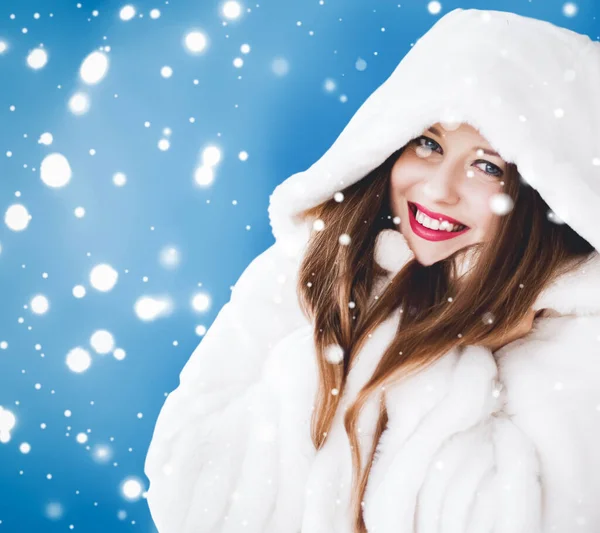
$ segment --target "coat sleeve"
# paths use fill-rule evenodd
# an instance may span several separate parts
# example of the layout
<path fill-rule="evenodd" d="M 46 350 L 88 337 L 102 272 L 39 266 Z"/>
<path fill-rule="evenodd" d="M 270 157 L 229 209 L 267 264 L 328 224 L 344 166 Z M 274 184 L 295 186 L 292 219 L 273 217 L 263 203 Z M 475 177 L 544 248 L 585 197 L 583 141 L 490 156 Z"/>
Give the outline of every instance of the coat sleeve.
<path fill-rule="evenodd" d="M 522 344 L 499 358 L 499 372 L 506 389 L 506 403 L 503 410 L 509 424 L 526 438 L 535 453 L 531 462 L 504 449 L 505 457 L 517 464 L 521 459 L 520 470 L 530 468 L 529 478 L 536 478 L 540 492 L 541 508 L 540 530 L 544 533 L 558 533 L 574 531 L 589 533 L 600 531 L 600 509 L 598 502 L 600 485 L 600 316 L 566 316 L 542 321 L 531 342 Z"/>
<path fill-rule="evenodd" d="M 260 532 L 272 509 L 276 488 L 277 456 L 275 452 L 279 410 L 275 389 L 263 378 L 269 353 L 290 331 L 307 323 L 299 307 L 295 290 L 298 262 L 285 256 L 276 243 L 251 262 L 233 288 L 230 300 L 223 306 L 209 329 L 181 371 L 179 386 L 169 394 L 159 414 L 145 461 L 144 471 L 150 482 L 146 497 L 151 514 L 159 533 L 220 533 L 237 531 Z"/>
<path fill-rule="evenodd" d="M 517 340 L 494 354 L 483 346 L 467 346 L 458 359 L 443 361 L 429 373 L 394 392 L 394 408 L 403 415 L 390 421 L 381 439 L 381 460 L 374 466 L 375 478 L 367 488 L 367 527 L 387 526 L 399 533 L 567 533 L 575 532 L 596 533 L 600 530 L 600 508 L 596 502 L 600 491 L 600 428 L 600 317 L 564 316 L 540 321 L 528 338 Z"/>

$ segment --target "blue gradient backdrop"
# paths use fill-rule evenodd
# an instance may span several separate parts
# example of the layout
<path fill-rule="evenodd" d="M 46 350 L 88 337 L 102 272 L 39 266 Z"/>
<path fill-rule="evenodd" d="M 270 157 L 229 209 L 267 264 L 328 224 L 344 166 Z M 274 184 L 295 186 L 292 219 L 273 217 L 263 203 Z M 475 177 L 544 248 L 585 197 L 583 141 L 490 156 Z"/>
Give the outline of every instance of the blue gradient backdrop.
<path fill-rule="evenodd" d="M 155 531 L 143 494 L 128 500 L 121 484 L 132 477 L 148 488 L 142 464 L 164 396 L 178 385 L 178 374 L 202 336 L 197 326 L 208 327 L 229 296 L 230 288 L 251 260 L 273 242 L 267 215 L 268 197 L 276 185 L 293 173 L 306 169 L 328 148 L 363 101 L 388 77 L 413 42 L 441 16 L 456 7 L 507 10 L 549 21 L 600 39 L 600 4 L 593 0 L 577 1 L 575 16 L 564 15 L 564 3 L 555 0 L 442 2 L 440 13 L 432 14 L 426 1 L 342 0 L 272 0 L 243 4 L 241 17 L 232 21 L 223 16 L 221 3 L 201 0 L 136 1 L 136 17 L 126 22 L 118 17 L 125 1 L 3 0 L 0 4 L 0 41 L 7 47 L 0 55 L 0 402 L 0 428 L 7 426 L 7 409 L 17 420 L 11 431 L 0 436 L 0 533 Z M 64 188 L 49 188 L 40 178 L 40 165 L 46 154 L 61 152 L 70 162 L 73 177 Z M 80 65 L 88 54 L 109 45 L 110 68 L 101 83 L 87 87 L 79 77 Z M 169 294 L 174 304 L 173 313 L 150 322 L 139 319 L 133 307 L 140 296 Z M 203 188 L 193 183 L 202 150 L 211 144 L 223 151 L 211 186 Z M 104 293 L 90 286 L 90 270 L 99 263 L 109 263 L 120 275 L 113 289 Z M 127 355 L 124 359 L 96 352 L 89 341 L 96 330 L 108 330 Z M 26 230 L 13 232 L 5 222 L 5 212 L 16 202 L 25 205 L 32 217 Z M 87 372 L 73 373 L 66 364 L 66 354 L 78 346 L 89 351 L 92 362 Z M 205 32 L 210 44 L 202 54 L 191 55 L 182 44 L 186 32 L 196 29 Z M 78 117 L 67 108 L 70 96 L 81 89 L 90 96 L 91 108 Z M 48 51 L 48 64 L 36 71 L 26 64 L 29 51 L 41 45 Z M 175 247 L 181 256 L 177 268 L 163 267 L 159 255 L 165 247 Z M 189 303 L 196 291 L 206 291 L 211 301 L 208 310 L 196 312 Z M 34 314 L 30 302 L 37 293 L 47 297 L 50 307 L 44 314 Z M 112 184 L 116 171 L 128 176 L 124 187 Z M 74 285 L 87 287 L 83 299 L 72 296 Z M 50 146 L 37 142 L 45 131 L 54 135 Z M 169 138 L 169 150 L 158 149 L 160 138 Z M 164 79 L 160 71 L 167 64 L 174 74 Z M 103 460 L 97 456 L 102 446 L 111 453 Z M 74 216 L 76 207 L 85 208 L 85 217 Z M 233 65 L 236 56 L 245 61 L 241 69 Z M 159 19 L 149 16 L 152 8 L 161 10 Z M 242 44 L 250 45 L 250 53 L 240 53 Z M 237 156 L 243 150 L 249 154 L 245 162 Z M 80 433 L 87 434 L 87 442 L 77 442 Z M 444 49 L 439 49 L 439 65 L 444 61 Z"/>

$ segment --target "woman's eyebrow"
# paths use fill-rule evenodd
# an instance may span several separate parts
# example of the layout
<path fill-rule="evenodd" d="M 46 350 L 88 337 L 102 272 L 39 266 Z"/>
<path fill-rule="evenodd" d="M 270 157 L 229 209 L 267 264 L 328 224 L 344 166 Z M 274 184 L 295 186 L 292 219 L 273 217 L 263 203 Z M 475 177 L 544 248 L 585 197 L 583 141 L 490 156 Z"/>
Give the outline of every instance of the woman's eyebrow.
<path fill-rule="evenodd" d="M 482 148 L 476 148 L 482 150 L 484 154 L 501 158 L 499 154 L 494 151 L 489 150 L 481 147 Z M 442 136 L 438 129 L 433 126 L 427 129 L 429 131 L 436 135 L 440 137 Z"/>

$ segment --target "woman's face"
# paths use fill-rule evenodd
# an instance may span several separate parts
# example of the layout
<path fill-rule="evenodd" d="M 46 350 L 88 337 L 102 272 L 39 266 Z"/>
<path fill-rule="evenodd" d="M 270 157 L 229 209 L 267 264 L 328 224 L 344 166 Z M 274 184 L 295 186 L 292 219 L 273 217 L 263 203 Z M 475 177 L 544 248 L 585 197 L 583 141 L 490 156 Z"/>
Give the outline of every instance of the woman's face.
<path fill-rule="evenodd" d="M 499 216 L 491 210 L 490 201 L 492 196 L 503 191 L 504 180 L 508 164 L 498 155 L 494 155 L 494 150 L 475 128 L 465 122 L 456 129 L 446 130 L 437 122 L 407 145 L 391 170 L 390 191 L 392 213 L 401 219 L 400 230 L 419 263 L 426 266 L 433 264 L 467 246 L 492 239 L 495 234 Z M 420 224 L 409 211 L 415 209 L 414 204 L 418 204 L 419 211 L 428 211 L 433 222 L 423 221 L 430 229 Z M 448 224 L 443 222 L 444 218 L 450 218 L 467 227 L 458 231 L 447 232 Z M 418 220 L 423 216 L 418 212 Z"/>

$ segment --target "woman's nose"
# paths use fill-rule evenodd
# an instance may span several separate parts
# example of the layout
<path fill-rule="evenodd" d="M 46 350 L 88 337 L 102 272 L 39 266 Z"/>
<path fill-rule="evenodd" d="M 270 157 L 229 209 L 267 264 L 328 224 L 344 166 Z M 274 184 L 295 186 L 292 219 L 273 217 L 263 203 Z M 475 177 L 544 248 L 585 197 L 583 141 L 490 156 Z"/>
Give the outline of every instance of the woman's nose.
<path fill-rule="evenodd" d="M 459 197 L 458 189 L 460 183 L 465 177 L 465 171 L 462 164 L 457 163 L 455 164 L 442 164 L 434 170 L 427 177 L 423 190 L 424 194 L 433 202 L 453 204 L 457 202 Z"/>

